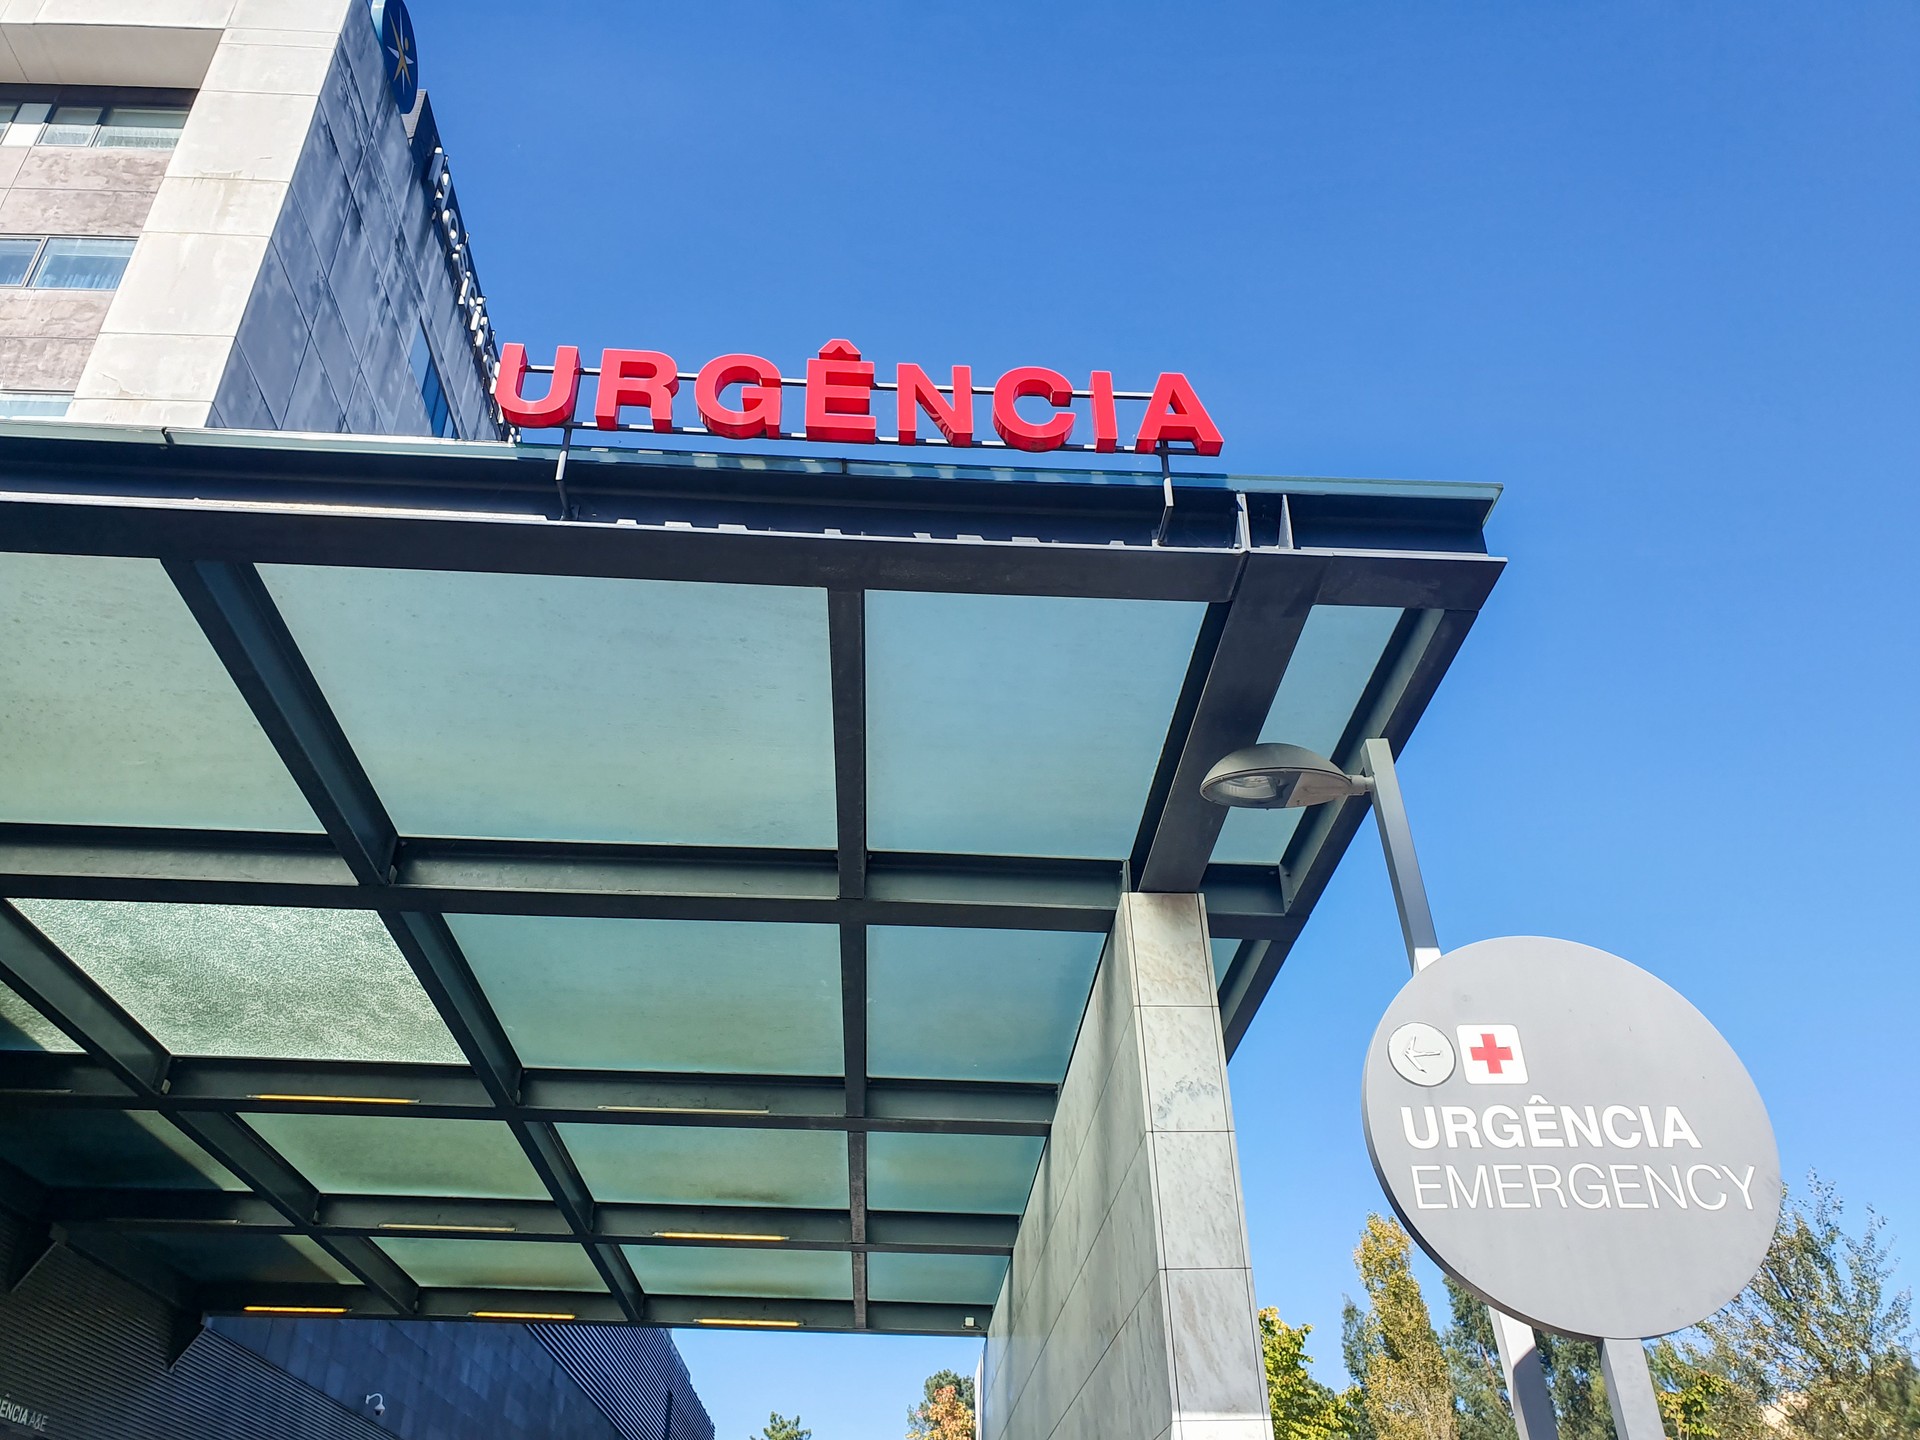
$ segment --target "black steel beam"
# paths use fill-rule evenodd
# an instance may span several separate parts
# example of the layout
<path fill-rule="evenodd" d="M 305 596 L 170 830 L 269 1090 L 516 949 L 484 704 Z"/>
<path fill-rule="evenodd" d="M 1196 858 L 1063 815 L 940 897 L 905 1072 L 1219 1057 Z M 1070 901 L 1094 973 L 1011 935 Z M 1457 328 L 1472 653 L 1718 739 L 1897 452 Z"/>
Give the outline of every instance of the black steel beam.
<path fill-rule="evenodd" d="M 285 764 L 314 808 L 352 878 L 379 903 L 396 877 L 397 832 L 255 569 L 247 562 L 171 557 L 165 562 L 175 585 Z M 500 1112 L 578 1239 L 585 1241 L 592 1233 L 593 1200 L 552 1124 L 519 1115 L 520 1063 L 442 916 L 430 910 L 381 908 L 381 919 L 469 1062 L 496 1110 Z M 644 1303 L 637 1281 L 617 1250 L 589 1250 L 610 1291 L 630 1320 L 640 1320 Z M 227 1114 L 188 1109 L 171 1113 L 175 1123 L 192 1135 L 209 1130 L 235 1145 L 251 1131 Z M 371 1284 L 370 1263 L 387 1282 L 406 1275 L 370 1243 L 363 1254 L 346 1261 Z M 282 1178 L 269 1168 L 247 1180 L 272 1199 Z M 311 1218 L 319 1197 L 306 1198 L 305 1215 Z M 255 1163 L 255 1157 L 241 1146 L 242 1163 Z M 306 1183 L 287 1166 L 292 1181 Z"/>
<path fill-rule="evenodd" d="M 399 883 L 383 887 L 355 885 L 337 856 L 314 854 L 311 842 L 291 837 L 0 824 L 0 891 L 20 897 L 445 912 L 1025 929 L 1106 933 L 1120 892 L 1122 866 L 1114 861 L 873 853 L 868 859 L 864 898 L 838 898 L 838 864 L 832 853 L 694 851 L 677 860 L 635 847 L 402 839 Z M 1255 932 L 1271 920 L 1272 902 L 1243 883 L 1234 867 L 1213 866 L 1201 888 L 1220 882 L 1226 889 L 1208 900 L 1217 933 Z"/>
<path fill-rule="evenodd" d="M 280 1209 L 257 1195 L 205 1190 L 107 1189 L 64 1188 L 47 1191 L 38 1206 L 47 1218 L 71 1229 L 253 1231 L 389 1238 L 465 1237 L 507 1243 L 571 1239 L 571 1225 L 551 1202 L 350 1195 L 322 1197 L 311 1225 L 296 1226 Z M 869 1211 L 865 1240 L 854 1238 L 849 1211 L 768 1207 L 608 1204 L 597 1207 L 592 1244 L 809 1249 L 917 1253 L 1011 1255 L 1020 1219 L 1011 1215 Z"/>
<path fill-rule="evenodd" d="M 337 565 L 902 590 L 1212 601 L 1228 600 L 1241 558 L 1224 488 L 1185 501 L 1222 510 L 1202 544 L 1151 544 L 1160 497 L 1110 518 L 1090 513 L 1099 500 L 1063 484 L 1049 487 L 1052 504 L 994 514 L 988 487 L 979 487 L 986 509 L 971 518 L 898 506 L 890 516 L 869 507 L 776 500 L 739 502 L 731 513 L 615 524 L 555 521 L 539 511 L 551 503 L 551 471 L 539 498 L 522 513 L 489 513 L 483 496 L 468 512 L 325 506 L 261 498 L 240 505 L 176 497 L 113 495 L 104 476 L 93 494 L 24 493 L 29 478 L 14 472 L 0 501 L 0 532 L 11 549 L 57 553 L 145 556 L 164 560 Z M 1474 550 L 1478 530 L 1433 532 L 1386 523 L 1353 530 L 1367 548 L 1301 549 L 1299 563 L 1328 560 L 1329 602 L 1419 608 L 1476 608 L 1501 564 Z M 1420 509 L 1417 499 L 1385 496 L 1378 504 L 1383 519 Z M 285 493 L 285 485 L 266 480 L 262 494 Z"/>
<path fill-rule="evenodd" d="M 868 1080 L 861 1115 L 849 1115 L 844 1085 L 821 1077 L 701 1076 L 614 1071 L 522 1070 L 518 1099 L 502 1105 L 465 1066 L 361 1062 L 171 1059 L 165 1094 L 129 1088 L 109 1067 L 90 1057 L 42 1051 L 0 1051 L 0 1098 L 14 1105 L 55 1109 L 145 1109 L 169 1113 L 397 1114 L 423 1117 L 493 1119 L 511 1122 L 1046 1136 L 1058 1093 L 1052 1085 L 1002 1082 L 903 1080 Z"/>
<path fill-rule="evenodd" d="M 1200 783 L 1218 759 L 1256 741 L 1326 573 L 1324 562 L 1302 564 L 1288 552 L 1257 551 L 1248 554 L 1246 568 L 1218 631 L 1190 712 L 1183 704 L 1168 737 L 1150 800 L 1131 859 L 1136 890 L 1181 894 L 1199 889 L 1227 811 L 1201 796 Z"/>
<path fill-rule="evenodd" d="M 584 1244 L 593 1236 L 595 1203 L 551 1120 L 529 1119 L 520 1108 L 523 1069 L 510 1041 L 444 919 L 438 914 L 413 911 L 382 911 L 382 919 L 472 1067 L 493 1105 L 503 1114 L 521 1148 L 567 1222 L 572 1237 Z M 645 1298 L 628 1262 L 618 1250 L 589 1245 L 587 1252 L 627 1319 L 638 1322 L 645 1314 Z"/>
<path fill-rule="evenodd" d="M 395 829 L 254 567 L 244 563 L 178 559 L 167 561 L 167 572 L 355 879 L 364 884 L 383 885 L 390 881 L 397 838 Z"/>
<path fill-rule="evenodd" d="M 1364 796 L 1310 810 L 1290 843 L 1281 867 L 1285 891 L 1284 920 L 1265 947 L 1242 947 L 1221 986 L 1222 1031 L 1231 1056 L 1285 961 L 1293 943 L 1368 811 Z M 1426 610 L 1409 613 L 1400 624 L 1333 758 L 1351 773 L 1358 769 L 1360 745 L 1368 738 L 1384 737 L 1398 751 L 1412 732 L 1476 619 L 1473 610 Z"/>
<path fill-rule="evenodd" d="M 650 1295 L 647 1325 L 684 1328 L 778 1328 L 825 1332 L 853 1331 L 862 1328 L 890 1333 L 978 1337 L 986 1332 L 994 1312 L 994 1305 L 872 1303 L 866 1327 L 855 1326 L 851 1302 L 781 1298 Z M 582 1323 L 622 1323 L 626 1320 L 611 1297 L 587 1292 L 526 1290 L 430 1289 L 421 1292 L 416 1313 L 421 1317 L 449 1321 L 532 1323 L 561 1320 Z M 379 1298 L 349 1287 L 297 1283 L 264 1285 L 212 1285 L 198 1290 L 193 1302 L 207 1314 L 335 1313 L 351 1317 L 386 1318 L 395 1312 Z"/>
<path fill-rule="evenodd" d="M 32 1003 L 147 1108 L 160 1109 L 166 1093 L 170 1058 L 164 1048 L 73 962 L 9 905 L 0 901 L 0 980 Z M 174 1125 L 295 1224 L 311 1225 L 319 1194 L 240 1120 L 224 1113 L 170 1113 Z M 403 1312 L 411 1305 L 416 1286 L 378 1247 L 364 1240 L 317 1240 L 367 1285 L 377 1290 Z"/>
<path fill-rule="evenodd" d="M 157 1095 L 164 1084 L 169 1058 L 163 1047 L 86 974 L 5 901 L 0 901 L 0 981 L 35 1007 L 121 1083 L 142 1094 Z"/>
<path fill-rule="evenodd" d="M 867 861 L 867 759 L 864 592 L 835 589 L 828 594 L 830 675 L 832 695 L 837 832 L 838 897 L 856 900 L 864 895 Z"/>

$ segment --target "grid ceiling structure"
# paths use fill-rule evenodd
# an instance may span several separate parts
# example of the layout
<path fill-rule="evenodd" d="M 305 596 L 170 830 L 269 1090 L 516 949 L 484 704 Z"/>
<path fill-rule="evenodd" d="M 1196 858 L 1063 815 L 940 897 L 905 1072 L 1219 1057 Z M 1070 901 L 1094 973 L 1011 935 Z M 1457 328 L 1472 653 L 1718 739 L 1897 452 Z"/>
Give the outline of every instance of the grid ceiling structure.
<path fill-rule="evenodd" d="M 1222 812 L 1197 793 L 1211 763 L 1254 739 L 1288 739 L 1351 764 L 1368 736 L 1404 743 L 1501 570 L 1481 538 L 1494 486 L 1000 469 L 521 447 L 18 424 L 0 426 L 0 1080 L 0 1202 L 192 1309 L 737 1324 L 964 1334 L 988 1323 L 1118 895 L 1128 888 L 1205 895 L 1229 1046 L 1237 1044 L 1364 813 L 1364 800 L 1307 812 Z"/>

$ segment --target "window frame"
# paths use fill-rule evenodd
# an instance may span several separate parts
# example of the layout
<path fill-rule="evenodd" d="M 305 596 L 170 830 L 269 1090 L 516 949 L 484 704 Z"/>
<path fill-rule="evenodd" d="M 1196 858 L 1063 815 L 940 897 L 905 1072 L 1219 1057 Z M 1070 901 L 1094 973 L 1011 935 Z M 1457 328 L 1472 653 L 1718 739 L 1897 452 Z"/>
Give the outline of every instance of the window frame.
<path fill-rule="evenodd" d="M 415 340 L 409 351 L 409 370 L 412 375 L 428 421 L 430 434 L 437 438 L 461 440 L 460 427 L 437 355 L 423 320 L 416 319 Z M 432 403 L 428 401 L 425 380 L 429 374 L 438 393 L 445 417 L 445 429 L 436 424 Z M 426 358 L 426 370 L 424 375 L 416 367 L 415 358 L 422 353 Z"/>
<path fill-rule="evenodd" d="M 131 99 L 87 97 L 76 99 L 56 95 L 53 99 L 0 99 L 0 139 L 10 139 L 13 145 L 45 146 L 66 150 L 101 149 L 169 153 L 177 147 L 191 110 L 191 102 L 142 98 Z M 169 144 L 147 145 L 102 142 L 107 130 L 130 128 L 115 124 L 116 112 L 139 111 L 178 114 L 180 125 L 151 127 L 155 133 L 172 137 Z M 54 116 L 64 109 L 94 110 L 98 118 L 89 124 L 55 121 Z M 58 123 L 69 130 L 86 132 L 84 137 L 50 142 L 46 137 L 47 131 Z M 45 106 L 46 117 L 36 121 L 23 121 L 18 118 L 21 111 L 31 106 Z M 10 138 L 14 126 L 33 131 L 30 139 L 24 141 Z"/>
<path fill-rule="evenodd" d="M 0 423 L 11 423 L 24 420 L 50 420 L 67 418 L 76 393 L 69 391 L 39 391 L 20 389 L 0 389 Z M 13 415 L 5 413 L 10 401 L 60 400 L 65 403 L 59 414 L 23 415 Z"/>
<path fill-rule="evenodd" d="M 117 292 L 124 275 L 126 263 L 130 263 L 138 237 L 58 234 L 54 235 L 0 235 L 0 240 L 21 240 L 34 242 L 35 248 L 21 280 L 16 284 L 0 284 L 0 292 L 46 290 L 76 293 L 111 294 Z M 128 247 L 126 258 L 113 285 L 108 287 L 47 286 L 36 283 L 47 258 L 48 247 L 54 242 L 66 240 L 99 242 L 104 241 L 125 243 Z"/>

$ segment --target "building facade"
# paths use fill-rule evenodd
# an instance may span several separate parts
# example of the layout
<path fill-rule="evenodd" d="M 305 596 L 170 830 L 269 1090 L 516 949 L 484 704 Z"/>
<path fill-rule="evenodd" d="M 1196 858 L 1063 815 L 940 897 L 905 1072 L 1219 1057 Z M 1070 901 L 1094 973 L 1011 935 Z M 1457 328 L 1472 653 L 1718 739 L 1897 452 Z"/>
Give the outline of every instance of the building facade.
<path fill-rule="evenodd" d="M 373 10 L 360 0 L 15 0 L 0 11 L 0 417 L 64 417 L 99 423 L 498 438 L 489 392 L 492 337 L 427 96 L 393 82 Z"/>
<path fill-rule="evenodd" d="M 194 1436 L 204 1440 L 366 1440 L 381 1436 L 417 1440 L 486 1435 L 491 1440 L 713 1440 L 714 1428 L 666 1331 L 596 1331 L 552 1325 L 453 1326 L 417 1321 L 333 1322 L 285 1317 L 215 1317 L 204 1323 L 138 1282 L 139 1266 L 108 1266 L 0 1208 L 0 1433 L 92 1440 L 125 1436 Z"/>
<path fill-rule="evenodd" d="M 1357 796 L 1305 813 L 1220 810 L 1200 787 L 1221 757 L 1258 740 L 1303 745 L 1351 772 L 1367 739 L 1406 742 L 1501 571 L 1483 541 L 1493 487 L 1209 474 L 964 465 L 454 442 L 501 439 L 491 325 L 398 0 L 0 0 L 0 820 L 0 1212 L 0 1419 L 51 1435 L 712 1437 L 663 1326 L 929 1334 L 978 1338 L 982 1440 L 1267 1440 L 1268 1418 L 1226 1067 L 1366 811 Z M 973 996 L 927 1024 L 928 995 Z"/>

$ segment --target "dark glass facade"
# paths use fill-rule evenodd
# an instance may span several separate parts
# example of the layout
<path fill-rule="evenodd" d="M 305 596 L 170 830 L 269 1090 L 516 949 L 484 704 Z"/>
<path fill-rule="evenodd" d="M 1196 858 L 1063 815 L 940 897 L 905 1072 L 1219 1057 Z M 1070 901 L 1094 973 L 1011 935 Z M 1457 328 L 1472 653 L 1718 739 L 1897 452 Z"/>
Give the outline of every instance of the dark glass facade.
<path fill-rule="evenodd" d="M 52 1231 L 0 1213 L 0 1434 L 43 1435 L 56 1440 L 191 1436 L 198 1440 L 451 1440 L 468 1436 L 502 1440 L 713 1440 L 713 1427 L 667 1332 L 653 1329 L 219 1316 L 205 1326 L 93 1256 L 66 1247 Z"/>

